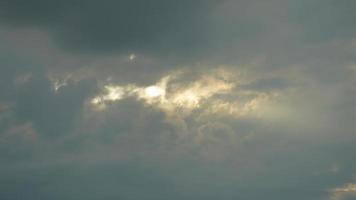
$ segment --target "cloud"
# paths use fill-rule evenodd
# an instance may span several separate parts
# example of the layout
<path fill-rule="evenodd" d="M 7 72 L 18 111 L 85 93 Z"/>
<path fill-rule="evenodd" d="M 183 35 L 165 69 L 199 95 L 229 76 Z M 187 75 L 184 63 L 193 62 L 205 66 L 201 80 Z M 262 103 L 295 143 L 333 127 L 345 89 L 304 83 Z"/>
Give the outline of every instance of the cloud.
<path fill-rule="evenodd" d="M 355 6 L 354 2 L 344 1 L 336 2 L 331 0 L 323 1 L 314 0 L 312 1 L 302 1 L 298 7 L 298 13 L 294 19 L 305 28 L 304 36 L 311 42 L 319 42 L 324 40 L 335 39 L 342 39 L 353 38 L 356 33 L 356 29 L 351 25 L 356 16 L 353 13 L 351 8 Z"/>
<path fill-rule="evenodd" d="M 108 199 L 288 199 L 323 200 L 333 198 L 346 199 L 354 198 L 352 190 L 356 164 L 354 157 L 356 138 L 354 132 L 355 106 L 355 43 L 353 4 L 348 1 L 225 1 L 103 1 L 47 1 L 37 0 L 29 2 L 5 1 L 0 2 L 0 70 L 0 199 L 99 199 L 104 197 Z"/>
<path fill-rule="evenodd" d="M 356 197 L 356 184 L 350 183 L 341 187 L 332 189 L 330 190 L 331 194 L 331 199 L 334 200 L 343 200 L 352 199 Z"/>
<path fill-rule="evenodd" d="M 189 111 L 200 107 L 203 102 L 216 95 L 222 95 L 228 93 L 235 85 L 228 77 L 224 77 L 224 74 L 229 74 L 224 69 L 220 69 L 201 75 L 194 81 L 186 83 L 186 81 L 182 78 L 186 72 L 173 72 L 163 77 L 153 85 L 142 87 L 131 84 L 125 86 L 107 85 L 103 85 L 104 94 L 94 97 L 91 101 L 91 103 L 99 108 L 105 108 L 106 102 L 111 102 L 120 100 L 129 97 L 135 97 L 138 99 L 144 100 L 147 104 L 153 105 L 166 111 L 174 113 L 181 109 L 185 112 L 189 112 Z"/>
<path fill-rule="evenodd" d="M 162 0 L 151 2 L 139 1 L 106 1 L 104 4 L 97 1 L 87 1 L 84 3 L 80 1 L 46 1 L 38 0 L 32 2 L 8 1 L 2 2 L 3 13 L 2 22 L 12 26 L 20 26 L 35 27 L 49 31 L 55 36 L 62 46 L 73 51 L 96 52 L 108 51 L 149 53 L 153 53 L 169 51 L 173 53 L 185 54 L 186 51 L 193 51 L 197 43 L 205 42 L 203 34 L 207 27 L 206 21 L 212 6 L 216 4 L 212 1 L 181 1 L 178 3 L 175 1 L 162 1 Z"/>

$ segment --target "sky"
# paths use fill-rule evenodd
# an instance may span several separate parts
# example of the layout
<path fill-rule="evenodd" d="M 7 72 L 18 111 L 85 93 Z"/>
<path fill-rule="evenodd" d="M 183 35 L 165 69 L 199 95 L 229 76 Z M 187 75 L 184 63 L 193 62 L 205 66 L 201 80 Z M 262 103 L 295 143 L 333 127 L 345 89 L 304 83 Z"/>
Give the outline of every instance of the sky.
<path fill-rule="evenodd" d="M 42 199 L 65 200 L 198 200 L 356 200 L 356 53 L 356 2 L 351 0 L 105 0 L 33 0 L 29 1 L 1 0 L 0 5 L 0 200 L 37 200 Z"/>

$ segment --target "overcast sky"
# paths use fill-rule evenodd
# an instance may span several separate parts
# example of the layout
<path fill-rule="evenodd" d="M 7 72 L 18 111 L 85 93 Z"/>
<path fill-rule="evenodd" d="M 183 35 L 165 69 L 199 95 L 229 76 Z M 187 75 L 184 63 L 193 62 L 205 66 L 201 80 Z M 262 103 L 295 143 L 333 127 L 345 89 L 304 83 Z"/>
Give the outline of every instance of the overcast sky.
<path fill-rule="evenodd" d="M 168 200 L 356 200 L 356 11 L 356 1 L 348 0 L 109 0 L 27 0 L 1 0 L 0 5 L 0 200 L 7 200 Z"/>

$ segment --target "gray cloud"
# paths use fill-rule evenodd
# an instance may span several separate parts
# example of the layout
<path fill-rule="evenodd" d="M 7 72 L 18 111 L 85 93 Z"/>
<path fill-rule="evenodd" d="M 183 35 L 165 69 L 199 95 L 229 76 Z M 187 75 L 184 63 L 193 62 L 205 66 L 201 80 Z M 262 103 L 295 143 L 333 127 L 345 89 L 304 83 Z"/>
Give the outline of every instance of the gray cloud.
<path fill-rule="evenodd" d="M 0 67 L 0 199 L 165 199 L 286 199 L 327 200 L 332 198 L 331 190 L 354 182 L 356 163 L 353 157 L 356 139 L 354 132 L 356 93 L 354 86 L 356 82 L 355 57 L 354 4 L 350 1 L 279 1 L 125 1 L 37 1 L 28 2 L 16 1 L 1 1 L 0 6 L 1 28 Z M 166 102 L 162 103 L 145 93 L 148 86 L 157 86 L 161 78 L 180 73 L 168 83 Z M 105 109 L 99 109 L 91 102 L 95 97 L 106 94 L 105 86 L 126 87 L 124 98 L 114 92 L 105 103 Z M 185 98 L 179 97 L 177 101 L 174 94 L 185 94 Z M 344 194 L 337 198 L 354 198 Z M 226 89 L 231 82 L 235 87 Z"/>
<path fill-rule="evenodd" d="M 78 1 L 36 1 L 30 2 L 7 1 L 2 2 L 3 14 L 2 21 L 9 25 L 35 27 L 50 31 L 65 48 L 73 51 L 96 52 L 95 53 L 116 51 L 125 53 L 130 52 L 160 53 L 167 52 L 169 56 L 177 53 L 189 55 L 188 52 L 193 52 L 196 46 L 205 42 L 204 36 L 207 32 L 207 20 L 212 7 L 215 3 L 199 1 L 183 1 L 179 2 L 173 1 L 156 1 L 152 2 L 140 1 L 107 1 L 102 3 L 97 1 L 86 1 L 85 3 Z"/>

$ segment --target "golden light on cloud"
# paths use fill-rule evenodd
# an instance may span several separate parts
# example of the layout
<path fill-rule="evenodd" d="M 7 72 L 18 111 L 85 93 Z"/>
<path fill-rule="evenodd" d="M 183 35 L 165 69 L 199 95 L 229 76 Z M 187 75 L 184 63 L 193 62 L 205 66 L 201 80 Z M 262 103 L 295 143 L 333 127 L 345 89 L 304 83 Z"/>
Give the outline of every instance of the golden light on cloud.
<path fill-rule="evenodd" d="M 220 80 L 216 76 L 220 74 L 216 74 L 212 75 L 207 75 L 203 76 L 198 80 L 192 83 L 185 87 L 178 89 L 177 92 L 172 95 L 171 100 L 174 104 L 180 107 L 193 108 L 198 108 L 203 100 L 208 99 L 217 94 L 224 94 L 229 92 L 235 87 L 236 83 L 233 83 L 227 80 Z"/>
<path fill-rule="evenodd" d="M 176 105 L 180 107 L 185 107 L 192 108 L 197 107 L 199 106 L 199 102 L 201 98 L 201 96 L 193 91 L 189 89 L 187 90 L 186 90 L 181 93 L 179 93 L 175 94 L 173 98 L 172 97 L 172 102 Z"/>
<path fill-rule="evenodd" d="M 332 189 L 330 191 L 332 195 L 331 198 L 331 200 L 340 200 L 347 199 L 351 197 L 355 198 L 356 196 L 356 184 L 354 183 L 349 183 L 341 187 Z"/>
<path fill-rule="evenodd" d="M 150 86 L 146 88 L 145 89 L 145 94 L 149 97 L 156 98 L 154 97 L 164 96 L 165 92 L 162 88 L 155 86 Z"/>
<path fill-rule="evenodd" d="M 348 183 L 350 184 L 347 184 L 343 187 L 333 189 L 332 191 L 335 192 L 356 192 L 356 184 Z"/>
<path fill-rule="evenodd" d="M 106 102 L 112 101 L 116 101 L 122 99 L 125 93 L 125 88 L 118 86 L 106 85 L 105 87 L 104 85 L 105 94 L 103 95 L 94 97 L 91 101 L 91 104 L 95 105 L 97 109 L 103 110 L 102 109 L 106 108 Z"/>
<path fill-rule="evenodd" d="M 212 114 L 221 113 L 239 116 L 245 115 L 256 110 L 260 105 L 264 101 L 268 98 L 264 93 L 252 94 L 254 95 L 241 93 L 242 95 L 253 96 L 244 101 L 233 99 L 228 100 L 220 97 L 235 95 L 236 91 L 233 89 L 237 87 L 237 82 L 231 78 L 234 77 L 226 70 L 220 68 L 203 74 L 190 81 L 184 80 L 184 73 L 180 72 L 175 72 L 163 77 L 155 84 L 147 86 L 139 86 L 132 84 L 121 86 L 113 84 L 103 86 L 102 93 L 92 98 L 91 103 L 95 108 L 101 109 L 106 108 L 106 103 L 111 102 L 118 101 L 124 98 L 133 97 L 168 113 L 179 113 L 185 115 L 190 114 L 193 110 L 202 109 L 202 105 L 206 105 L 202 111 L 202 114 Z"/>

